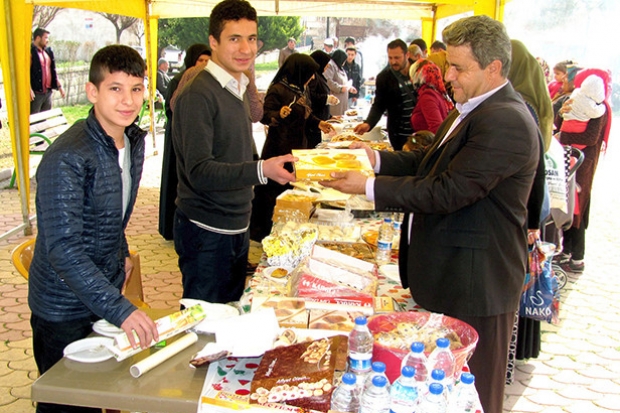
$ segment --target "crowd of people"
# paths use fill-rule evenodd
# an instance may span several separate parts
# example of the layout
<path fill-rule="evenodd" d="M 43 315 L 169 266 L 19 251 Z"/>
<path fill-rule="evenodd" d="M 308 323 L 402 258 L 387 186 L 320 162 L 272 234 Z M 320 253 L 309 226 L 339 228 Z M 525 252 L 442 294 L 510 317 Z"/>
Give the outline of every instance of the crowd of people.
<path fill-rule="evenodd" d="M 387 113 L 387 132 L 394 151 L 374 151 L 362 142 L 351 146 L 365 149 L 377 176 L 370 178 L 354 171 L 336 172 L 323 185 L 346 193 L 363 194 L 375 203 L 376 210 L 405 213 L 398 266 L 403 287 L 410 289 L 414 301 L 425 309 L 461 319 L 476 328 L 480 339 L 469 363 L 485 413 L 502 413 L 508 354 L 526 268 L 528 244 L 537 239 L 544 224 L 545 174 L 544 153 L 553 138 L 582 150 L 585 159 L 576 176 L 580 189 L 573 222 L 563 235 L 561 261 L 570 272 L 583 272 L 585 265 L 585 231 L 588 226 L 591 188 L 600 152 L 606 149 L 610 127 L 610 74 L 604 70 L 582 68 L 572 61 L 560 62 L 553 68 L 555 79 L 549 83 L 543 60 L 534 58 L 522 43 L 509 38 L 503 24 L 483 15 L 453 21 L 429 49 L 422 38 L 408 44 L 399 38 L 386 44 L 388 64 L 375 78 L 375 97 L 367 117 L 355 129 L 356 134 L 369 131 Z M 196 44 L 187 49 L 184 71 L 169 79 L 164 60 L 158 67 L 157 85 L 165 97 L 167 118 L 161 188 L 160 231 L 165 239 L 173 239 L 182 276 L 183 296 L 223 304 L 240 299 L 245 285 L 250 237 L 258 241 L 270 233 L 275 198 L 294 182 L 292 149 L 312 148 L 320 141 L 321 133 L 334 132 L 329 120 L 357 104 L 364 81 L 362 54 L 348 37 L 342 50 L 334 39 L 325 39 L 324 47 L 309 54 L 297 52 L 293 37 L 280 52 L 279 68 L 263 99 L 256 88 L 254 68 L 258 39 L 257 12 L 246 0 L 222 0 L 210 15 L 209 44 Z M 138 53 L 129 47 L 116 45 L 103 48 L 92 58 L 87 93 L 93 106 L 87 119 L 77 123 L 48 148 L 38 169 L 36 204 L 39 230 L 28 283 L 35 359 L 42 374 L 61 358 L 64 346 L 89 334 L 91 323 L 102 317 L 125 330 L 135 347 L 158 339 L 155 323 L 120 294 L 132 271 L 124 232 L 135 202 L 144 159 L 144 133 L 134 123 L 143 101 L 145 63 Z M 46 50 L 47 31 L 35 31 L 33 46 L 33 105 L 48 106 L 52 89 L 61 88 L 55 76 L 53 54 Z M 262 122 L 267 131 L 262 153 L 258 153 L 252 134 L 252 122 Z M 62 407 L 40 403 L 36 411 L 64 411 Z"/>

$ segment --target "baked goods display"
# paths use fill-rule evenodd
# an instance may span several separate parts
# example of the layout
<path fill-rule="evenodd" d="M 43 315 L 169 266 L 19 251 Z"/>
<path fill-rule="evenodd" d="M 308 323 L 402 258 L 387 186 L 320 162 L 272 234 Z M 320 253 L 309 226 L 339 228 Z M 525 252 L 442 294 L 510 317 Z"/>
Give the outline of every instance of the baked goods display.
<path fill-rule="evenodd" d="M 263 249 L 267 256 L 268 263 L 273 266 L 296 267 L 303 258 L 309 255 L 318 235 L 318 230 L 316 224 L 306 223 L 297 223 L 293 221 L 289 221 L 283 226 L 279 228 L 274 227 L 273 233 L 262 240 Z"/>
<path fill-rule="evenodd" d="M 367 155 L 365 149 L 344 149 L 336 151 L 325 149 L 315 149 L 299 150 L 293 149 L 292 153 L 298 160 L 294 163 L 295 173 L 298 180 L 306 179 L 315 181 L 320 180 L 332 180 L 331 173 L 337 171 L 357 171 L 369 176 L 374 176 L 374 172 Z"/>
<path fill-rule="evenodd" d="M 317 245 L 331 250 L 336 251 L 342 254 L 353 257 L 361 260 L 370 261 L 374 260 L 375 256 L 374 251 L 370 248 L 368 244 L 363 243 L 347 242 L 334 242 L 318 241 Z M 324 239 L 319 232 L 319 238 L 320 240 Z"/>
<path fill-rule="evenodd" d="M 314 309 L 310 310 L 309 329 L 322 329 L 342 331 L 348 333 L 353 330 L 355 323 L 355 318 L 364 315 L 362 312 L 357 311 L 325 310 Z"/>
<path fill-rule="evenodd" d="M 347 336 L 334 336 L 331 337 L 273 349 L 265 353 L 253 377 L 250 392 L 250 404 L 260 404 L 266 407 L 279 403 L 322 411 L 329 411 L 335 368 L 338 355 L 342 354 L 338 347 L 346 346 Z"/>
<path fill-rule="evenodd" d="M 294 297 L 273 296 L 271 297 L 254 297 L 252 304 L 252 311 L 268 308 L 272 308 L 274 311 L 280 327 L 289 327 L 306 328 L 308 323 L 308 316 L 305 305 L 305 301 Z"/>
<path fill-rule="evenodd" d="M 423 325 L 418 325 L 412 322 L 400 322 L 391 330 L 374 334 L 375 341 L 380 344 L 387 347 L 403 350 L 408 350 L 412 343 L 417 341 L 424 343 L 425 352 L 429 353 L 433 351 L 436 346 L 436 339 L 444 337 L 450 339 L 450 346 L 451 350 L 456 350 L 462 347 L 461 341 L 458 335 L 450 328 L 442 325 L 436 327 Z"/>

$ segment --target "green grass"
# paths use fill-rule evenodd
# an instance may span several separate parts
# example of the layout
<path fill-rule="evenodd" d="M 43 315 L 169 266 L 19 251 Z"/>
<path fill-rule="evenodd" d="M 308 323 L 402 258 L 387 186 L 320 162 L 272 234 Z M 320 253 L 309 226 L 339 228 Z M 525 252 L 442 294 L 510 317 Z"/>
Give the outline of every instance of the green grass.
<path fill-rule="evenodd" d="M 255 67 L 256 72 L 271 71 L 279 70 L 278 69 L 278 62 L 276 61 L 272 61 L 274 62 L 271 62 L 256 64 Z"/>
<path fill-rule="evenodd" d="M 61 107 L 62 110 L 69 124 L 73 124 L 77 120 L 83 118 L 87 118 L 88 112 L 92 106 L 91 104 L 81 104 L 79 105 L 67 106 Z"/>

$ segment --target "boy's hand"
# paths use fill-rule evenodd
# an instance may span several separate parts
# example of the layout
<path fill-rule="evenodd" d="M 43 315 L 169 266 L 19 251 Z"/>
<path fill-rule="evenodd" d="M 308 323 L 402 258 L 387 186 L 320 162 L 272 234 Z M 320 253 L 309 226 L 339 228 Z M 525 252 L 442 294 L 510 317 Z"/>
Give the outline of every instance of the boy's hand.
<path fill-rule="evenodd" d="M 277 182 L 282 185 L 292 182 L 296 181 L 295 175 L 290 172 L 284 168 L 284 163 L 294 162 L 298 159 L 293 156 L 294 155 L 289 154 L 280 156 L 267 159 L 263 163 L 263 172 L 264 176 Z"/>
<path fill-rule="evenodd" d="M 131 277 L 132 272 L 134 267 L 132 259 L 130 257 L 126 257 L 125 260 L 125 279 L 120 293 L 124 293 Z"/>
<path fill-rule="evenodd" d="M 142 349 L 145 349 L 149 347 L 152 341 L 159 342 L 159 337 L 157 328 L 155 323 L 147 314 L 140 310 L 137 309 L 129 315 L 121 325 L 121 327 L 126 334 L 133 349 L 138 347 L 133 334 L 134 330 L 139 339 L 139 344 Z"/>

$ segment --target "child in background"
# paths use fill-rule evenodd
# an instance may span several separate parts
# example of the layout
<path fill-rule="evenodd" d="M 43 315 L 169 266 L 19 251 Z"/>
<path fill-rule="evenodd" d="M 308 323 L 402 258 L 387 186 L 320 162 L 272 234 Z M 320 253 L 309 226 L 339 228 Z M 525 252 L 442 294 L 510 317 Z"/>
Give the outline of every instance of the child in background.
<path fill-rule="evenodd" d="M 564 120 L 559 130 L 572 133 L 581 133 L 585 131 L 589 120 L 601 117 L 605 112 L 606 108 L 604 104 L 605 94 L 605 88 L 603 80 L 598 75 L 589 75 L 583 82 L 580 87 L 575 88 L 570 97 L 565 107 L 561 109 L 561 113 Z"/>
<path fill-rule="evenodd" d="M 414 134 L 407 138 L 407 140 L 403 146 L 402 150 L 406 152 L 424 152 L 426 148 L 432 144 L 435 136 L 432 132 L 426 130 L 422 130 L 414 133 Z"/>

